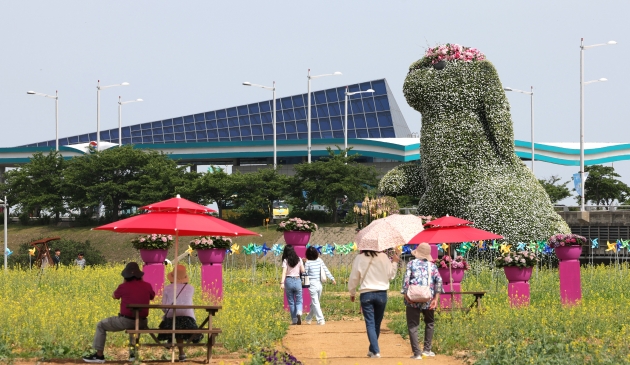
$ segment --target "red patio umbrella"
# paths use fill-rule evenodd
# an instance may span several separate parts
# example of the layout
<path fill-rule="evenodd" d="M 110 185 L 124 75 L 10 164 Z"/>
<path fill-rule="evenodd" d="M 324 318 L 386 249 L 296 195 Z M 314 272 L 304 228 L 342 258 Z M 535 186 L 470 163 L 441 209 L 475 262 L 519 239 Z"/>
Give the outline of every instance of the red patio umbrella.
<path fill-rule="evenodd" d="M 178 257 L 178 242 L 179 236 L 193 236 L 204 235 L 227 236 L 259 235 L 256 233 L 206 214 L 214 210 L 181 198 L 178 194 L 177 197 L 139 208 L 149 212 L 94 228 L 96 230 L 108 230 L 123 233 L 148 233 L 175 235 L 175 257 Z M 177 282 L 177 270 L 174 270 L 174 278 L 173 282 Z M 176 304 L 176 287 L 174 286 L 174 304 Z M 173 319 L 173 331 L 177 320 Z M 173 334 L 172 343 L 175 344 L 175 334 Z M 172 361 L 174 361 L 174 346 L 172 352 Z"/>

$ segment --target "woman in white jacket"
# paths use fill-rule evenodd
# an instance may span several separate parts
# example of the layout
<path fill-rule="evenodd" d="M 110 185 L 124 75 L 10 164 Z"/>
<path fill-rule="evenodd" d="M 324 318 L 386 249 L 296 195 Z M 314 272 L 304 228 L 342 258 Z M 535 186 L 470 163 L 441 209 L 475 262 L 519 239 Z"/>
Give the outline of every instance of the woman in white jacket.
<path fill-rule="evenodd" d="M 350 300 L 354 303 L 357 287 L 360 295 L 360 302 L 366 326 L 367 333 L 370 344 L 367 357 L 380 358 L 380 350 L 378 344 L 378 338 L 380 334 L 380 327 L 387 302 L 387 292 L 389 289 L 389 281 L 393 279 L 396 275 L 399 258 L 395 253 L 391 259 L 383 252 L 363 250 L 356 257 L 353 263 L 352 270 L 349 279 L 348 285 L 350 296 Z"/>
<path fill-rule="evenodd" d="M 321 304 L 320 302 L 323 289 L 321 279 L 321 271 L 323 270 L 327 278 L 332 281 L 333 284 L 336 284 L 335 279 L 328 269 L 323 260 L 319 257 L 319 253 L 315 247 L 311 246 L 306 249 L 306 255 L 307 261 L 305 265 L 305 269 L 306 273 L 309 277 L 310 283 L 309 291 L 311 299 L 310 310 L 309 314 L 306 317 L 306 323 L 311 324 L 313 317 L 316 319 L 318 325 L 325 325 L 325 320 L 321 308 Z"/>

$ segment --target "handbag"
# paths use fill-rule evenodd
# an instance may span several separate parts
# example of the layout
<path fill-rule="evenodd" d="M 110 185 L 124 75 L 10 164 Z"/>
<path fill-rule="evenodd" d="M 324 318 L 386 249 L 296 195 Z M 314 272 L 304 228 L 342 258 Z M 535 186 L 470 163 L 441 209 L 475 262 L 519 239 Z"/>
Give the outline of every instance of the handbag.
<path fill-rule="evenodd" d="M 323 283 L 327 281 L 327 277 L 325 272 L 323 260 L 320 266 L 320 281 Z"/>
<path fill-rule="evenodd" d="M 418 303 L 426 303 L 432 301 L 432 294 L 429 285 L 410 284 L 407 291 L 407 297 L 411 302 Z"/>
<path fill-rule="evenodd" d="M 301 284 L 302 288 L 310 288 L 310 280 L 309 276 L 305 273 L 301 273 L 300 276 L 301 280 Z"/>

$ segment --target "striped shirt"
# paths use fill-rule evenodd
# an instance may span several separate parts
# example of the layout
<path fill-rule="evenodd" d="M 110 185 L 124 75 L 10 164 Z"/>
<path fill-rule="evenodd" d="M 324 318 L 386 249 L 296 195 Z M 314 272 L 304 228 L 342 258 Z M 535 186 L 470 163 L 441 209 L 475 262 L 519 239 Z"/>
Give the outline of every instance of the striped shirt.
<path fill-rule="evenodd" d="M 318 257 L 317 259 L 312 261 L 310 260 L 306 262 L 305 269 L 308 276 L 311 281 L 313 280 L 320 281 L 320 271 L 323 267 L 326 277 L 331 281 L 335 280 L 333 276 L 330 272 L 326 265 L 321 258 Z"/>

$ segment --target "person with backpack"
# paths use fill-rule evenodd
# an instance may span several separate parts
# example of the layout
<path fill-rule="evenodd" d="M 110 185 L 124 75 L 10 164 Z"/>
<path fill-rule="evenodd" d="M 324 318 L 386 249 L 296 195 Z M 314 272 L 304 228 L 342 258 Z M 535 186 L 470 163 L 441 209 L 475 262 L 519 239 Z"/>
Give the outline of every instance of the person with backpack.
<path fill-rule="evenodd" d="M 435 264 L 431 255 L 431 249 L 428 243 L 421 243 L 411 252 L 415 259 L 410 261 L 407 265 L 401 292 L 404 296 L 404 303 L 406 307 L 406 318 L 411 346 L 413 353 L 412 359 L 416 359 L 420 360 L 423 356 L 428 357 L 432 357 L 436 354 L 431 351 L 434 328 L 434 313 L 439 300 L 439 296 L 442 291 L 442 279 Z M 422 313 L 425 324 L 423 351 L 420 349 L 418 338 L 418 330 L 421 312 Z"/>

